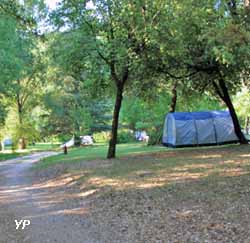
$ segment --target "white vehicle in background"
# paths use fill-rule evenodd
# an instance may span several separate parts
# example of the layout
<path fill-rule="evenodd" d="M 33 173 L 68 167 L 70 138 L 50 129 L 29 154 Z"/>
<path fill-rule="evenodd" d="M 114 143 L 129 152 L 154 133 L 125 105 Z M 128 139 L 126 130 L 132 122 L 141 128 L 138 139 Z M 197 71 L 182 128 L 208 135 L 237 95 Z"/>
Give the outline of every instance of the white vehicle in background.
<path fill-rule="evenodd" d="M 81 141 L 81 145 L 85 145 L 83 146 L 89 145 L 93 145 L 94 144 L 93 137 L 88 135 L 84 136 L 80 136 Z"/>

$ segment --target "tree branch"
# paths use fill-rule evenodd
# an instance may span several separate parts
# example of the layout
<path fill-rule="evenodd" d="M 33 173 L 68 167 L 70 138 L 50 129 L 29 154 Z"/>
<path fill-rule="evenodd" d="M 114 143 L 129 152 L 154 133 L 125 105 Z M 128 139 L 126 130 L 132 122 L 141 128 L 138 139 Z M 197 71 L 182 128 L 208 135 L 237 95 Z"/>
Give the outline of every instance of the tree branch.
<path fill-rule="evenodd" d="M 6 14 L 10 16 L 11 16 L 17 20 L 19 24 L 25 27 L 29 26 L 30 27 L 34 25 L 35 21 L 34 19 L 30 18 L 23 17 L 19 12 L 18 14 L 18 7 L 16 2 L 8 0 L 9 1 L 2 1 L 0 4 L 0 11 L 1 11 Z"/>
<path fill-rule="evenodd" d="M 167 72 L 167 68 L 163 68 L 165 69 L 159 67 L 158 66 L 157 71 L 165 74 L 171 78 L 176 79 L 182 79 L 186 78 L 191 77 L 197 74 L 199 71 L 195 71 L 186 75 L 181 76 L 177 76 L 168 71 Z"/>
<path fill-rule="evenodd" d="M 212 81 L 213 86 L 216 92 L 220 98 L 221 98 L 224 102 L 225 98 L 221 91 L 219 87 L 215 81 Z"/>

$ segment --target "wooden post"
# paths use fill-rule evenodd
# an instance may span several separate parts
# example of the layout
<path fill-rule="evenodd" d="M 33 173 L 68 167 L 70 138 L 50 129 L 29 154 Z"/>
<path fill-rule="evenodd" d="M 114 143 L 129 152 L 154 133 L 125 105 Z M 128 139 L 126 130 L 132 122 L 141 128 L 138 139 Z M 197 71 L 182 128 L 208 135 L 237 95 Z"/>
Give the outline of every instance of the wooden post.
<path fill-rule="evenodd" d="M 64 145 L 63 150 L 64 150 L 64 154 L 67 155 L 68 154 L 67 147 L 68 146 Z"/>

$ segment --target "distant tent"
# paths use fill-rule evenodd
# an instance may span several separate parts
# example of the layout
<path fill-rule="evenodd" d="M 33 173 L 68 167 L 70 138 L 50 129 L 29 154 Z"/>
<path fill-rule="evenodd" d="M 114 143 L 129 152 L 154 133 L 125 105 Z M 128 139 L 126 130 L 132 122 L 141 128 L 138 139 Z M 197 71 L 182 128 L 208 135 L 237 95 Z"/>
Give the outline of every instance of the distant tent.
<path fill-rule="evenodd" d="M 61 145 L 60 147 L 62 148 L 67 147 L 67 148 L 72 147 L 74 146 L 75 142 L 74 136 L 73 138 L 72 138 L 67 142 Z"/>
<path fill-rule="evenodd" d="M 234 128 L 233 122 L 230 113 L 227 111 L 208 111 L 206 112 L 176 112 L 167 114 L 165 121 L 163 135 L 163 144 L 167 146 L 177 147 L 188 146 L 210 145 L 215 144 L 221 144 L 238 142 L 238 139 L 235 133 Z"/>

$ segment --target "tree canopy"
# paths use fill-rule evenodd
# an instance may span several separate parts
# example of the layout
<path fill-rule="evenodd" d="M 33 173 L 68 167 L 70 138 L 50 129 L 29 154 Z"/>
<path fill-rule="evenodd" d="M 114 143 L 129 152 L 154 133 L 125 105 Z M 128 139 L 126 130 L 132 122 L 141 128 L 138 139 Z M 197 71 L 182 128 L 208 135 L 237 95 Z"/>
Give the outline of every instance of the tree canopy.
<path fill-rule="evenodd" d="M 65 0 L 60 1 L 55 9 L 49 9 L 42 0 L 15 1 L 15 0 L 0 2 L 0 64 L 2 72 L 0 74 L 0 94 L 3 100 L 0 107 L 0 116 L 2 123 L 12 117 L 8 113 L 15 111 L 19 120 L 18 139 L 22 139 L 31 123 L 37 137 L 49 138 L 88 134 L 110 131 L 108 158 L 114 158 L 120 130 L 126 129 L 133 130 L 146 130 L 159 141 L 164 115 L 168 112 L 228 108 L 233 120 L 235 131 L 241 143 L 247 142 L 241 130 L 242 112 L 239 119 L 234 104 L 234 97 L 245 87 L 249 87 L 250 33 L 250 13 L 249 2 L 232 0 L 228 1 L 202 0 L 173 1 L 155 0 L 134 1 L 98 0 L 89 1 L 77 0 L 73 1 Z"/>

